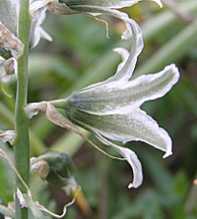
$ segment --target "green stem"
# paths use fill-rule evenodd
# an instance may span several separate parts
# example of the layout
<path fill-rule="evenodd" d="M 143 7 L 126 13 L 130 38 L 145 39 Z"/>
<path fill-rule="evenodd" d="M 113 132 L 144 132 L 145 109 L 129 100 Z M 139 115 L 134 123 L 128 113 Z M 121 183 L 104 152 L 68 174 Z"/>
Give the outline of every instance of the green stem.
<path fill-rule="evenodd" d="M 24 45 L 24 51 L 23 55 L 19 58 L 18 63 L 17 87 L 16 106 L 15 118 L 16 126 L 16 130 L 17 136 L 15 148 L 15 156 L 16 168 L 21 176 L 24 180 L 28 186 L 29 180 L 29 169 L 30 153 L 29 140 L 28 121 L 25 113 L 24 108 L 27 102 L 28 84 L 28 66 L 29 44 L 29 35 L 30 25 L 29 4 L 29 0 L 20 0 L 19 24 L 18 35 L 20 39 Z M 21 208 L 18 200 L 16 200 L 16 212 L 15 219 L 28 219 L 28 210 L 25 208 Z M 20 181 L 16 180 L 16 187 L 20 189 L 24 194 L 26 192 L 24 187 L 21 185 Z"/>

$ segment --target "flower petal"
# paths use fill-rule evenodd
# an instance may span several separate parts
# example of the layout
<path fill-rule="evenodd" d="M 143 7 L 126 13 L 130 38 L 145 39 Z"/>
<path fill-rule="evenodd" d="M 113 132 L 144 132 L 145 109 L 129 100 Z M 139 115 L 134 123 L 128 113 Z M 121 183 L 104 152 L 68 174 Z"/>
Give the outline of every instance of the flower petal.
<path fill-rule="evenodd" d="M 121 48 L 118 48 L 114 49 L 114 52 L 118 53 L 121 57 L 122 58 L 122 62 L 118 65 L 117 70 L 117 72 L 121 70 L 125 64 L 129 56 L 129 53 L 127 49 Z"/>
<path fill-rule="evenodd" d="M 128 186 L 129 189 L 133 188 L 137 188 L 138 187 L 142 184 L 143 178 L 142 168 L 141 163 L 138 158 L 135 152 L 134 152 L 130 149 L 122 147 L 119 146 L 111 142 L 98 133 L 97 132 L 97 137 L 100 141 L 106 145 L 112 146 L 129 164 L 131 167 L 133 171 L 133 181 Z"/>
<path fill-rule="evenodd" d="M 69 108 L 66 112 L 68 117 L 72 122 L 77 124 L 89 130 L 94 132 L 99 133 L 106 138 L 110 140 L 125 143 L 131 141 L 140 141 L 145 142 L 160 150 L 165 152 L 164 158 L 172 154 L 172 144 L 171 139 L 168 134 L 164 129 L 160 128 L 156 121 L 154 120 L 143 111 L 139 109 L 132 109 L 130 112 L 121 114 L 101 115 L 92 114 L 75 109 L 71 108 L 69 113 Z"/>
<path fill-rule="evenodd" d="M 141 105 L 146 101 L 155 99 L 164 96 L 177 82 L 179 78 L 179 74 L 178 69 L 173 65 L 168 66 L 162 71 L 156 74 L 144 75 L 139 77 L 134 80 L 128 82 L 122 81 L 118 81 L 107 83 L 101 84 L 97 84 L 97 86 L 92 86 L 84 89 L 79 92 L 72 95 L 69 100 L 70 104 L 80 109 L 81 110 L 89 112 L 93 114 L 107 114 L 129 112 L 133 108 L 139 107 Z"/>
<path fill-rule="evenodd" d="M 121 67 L 123 68 L 118 68 L 116 74 L 106 81 L 106 82 L 122 80 L 128 81 L 131 77 L 134 71 L 137 61 L 138 56 L 139 56 L 142 51 L 144 46 L 142 33 L 140 28 L 138 24 L 133 20 L 129 18 L 128 19 L 127 23 L 126 21 L 127 28 L 126 32 L 127 34 L 124 33 L 123 37 L 126 39 L 131 40 L 131 49 L 128 57 L 126 61 L 124 61 L 125 64 Z M 117 12 L 120 13 L 122 12 Z"/>

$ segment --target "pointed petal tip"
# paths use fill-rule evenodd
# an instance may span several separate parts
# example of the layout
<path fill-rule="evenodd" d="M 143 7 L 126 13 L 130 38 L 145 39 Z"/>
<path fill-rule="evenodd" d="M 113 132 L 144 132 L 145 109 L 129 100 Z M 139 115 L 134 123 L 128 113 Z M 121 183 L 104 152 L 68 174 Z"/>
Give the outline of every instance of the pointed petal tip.
<path fill-rule="evenodd" d="M 134 188 L 135 189 L 136 189 L 141 186 L 142 183 L 137 185 L 136 185 L 133 183 L 129 183 L 128 188 L 129 190 Z"/>
<path fill-rule="evenodd" d="M 175 64 L 172 64 L 165 67 L 165 69 L 170 73 L 174 75 L 174 79 L 173 77 L 174 81 L 174 83 L 175 85 L 178 81 L 180 77 L 180 73 L 179 70 Z"/>
<path fill-rule="evenodd" d="M 128 148 L 123 147 L 115 144 L 104 137 L 98 132 L 96 132 L 97 136 L 97 137 L 100 141 L 106 145 L 110 145 L 111 146 L 115 149 L 116 149 L 119 154 L 120 152 L 120 154 L 128 163 L 132 169 L 133 171 L 133 179 L 131 183 L 129 183 L 128 187 L 129 189 L 133 188 L 137 188 L 142 184 L 143 180 L 143 175 L 142 166 L 140 161 L 137 156 L 135 152 Z"/>
<path fill-rule="evenodd" d="M 168 151 L 170 152 L 166 152 L 163 157 L 164 159 L 167 158 L 173 154 L 172 151 Z"/>
<path fill-rule="evenodd" d="M 165 145 L 165 150 L 163 150 L 165 153 L 163 156 L 164 159 L 172 155 L 173 154 L 172 149 L 172 142 L 171 138 L 167 132 L 162 128 L 160 128 L 160 130 L 163 134 L 163 139 L 165 143 L 166 147 Z"/>

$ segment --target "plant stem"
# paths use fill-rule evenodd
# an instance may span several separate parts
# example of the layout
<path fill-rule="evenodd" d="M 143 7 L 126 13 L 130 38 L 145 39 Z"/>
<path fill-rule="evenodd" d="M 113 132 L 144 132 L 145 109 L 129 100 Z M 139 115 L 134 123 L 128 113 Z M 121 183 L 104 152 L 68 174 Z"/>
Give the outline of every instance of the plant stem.
<path fill-rule="evenodd" d="M 19 24 L 18 27 L 18 36 L 24 45 L 24 52 L 22 56 L 18 60 L 17 89 L 15 119 L 16 130 L 17 136 L 15 148 L 15 156 L 16 168 L 28 186 L 29 178 L 29 165 L 30 155 L 28 121 L 25 113 L 24 108 L 27 102 L 28 84 L 28 66 L 29 44 L 29 35 L 30 25 L 29 4 L 29 0 L 20 0 Z M 16 200 L 16 212 L 15 219 L 28 219 L 28 210 L 25 208 L 21 208 L 18 200 Z M 26 193 L 25 189 L 17 179 L 16 182 L 16 188 L 20 188 L 23 193 Z"/>

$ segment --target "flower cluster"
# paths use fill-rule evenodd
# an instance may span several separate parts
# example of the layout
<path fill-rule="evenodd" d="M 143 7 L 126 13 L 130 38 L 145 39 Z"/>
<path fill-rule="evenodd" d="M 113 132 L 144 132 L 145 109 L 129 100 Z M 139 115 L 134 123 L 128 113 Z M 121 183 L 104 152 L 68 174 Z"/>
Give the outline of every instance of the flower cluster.
<path fill-rule="evenodd" d="M 100 18 L 103 14 L 115 17 L 123 21 L 127 30 L 122 35 L 122 40 L 127 40 L 130 44 L 130 49 L 118 48 L 113 50 L 122 56 L 122 61 L 118 66 L 116 71 L 113 76 L 102 82 L 94 84 L 75 92 L 64 99 L 34 103 L 28 104 L 25 109 L 28 116 L 31 118 L 39 112 L 45 113 L 47 118 L 56 125 L 72 130 L 78 134 L 99 150 L 106 154 L 108 153 L 100 148 L 83 133 L 80 128 L 84 129 L 91 133 L 103 146 L 110 146 L 122 157 L 117 159 L 127 160 L 133 171 L 133 178 L 128 188 L 138 188 L 142 183 L 143 179 L 142 166 L 135 152 L 129 148 L 124 147 L 124 144 L 133 141 L 142 141 L 164 152 L 164 159 L 172 154 L 172 140 L 166 131 L 158 125 L 156 121 L 142 110 L 142 105 L 147 101 L 154 100 L 162 97 L 169 92 L 179 79 L 179 71 L 173 63 L 157 73 L 151 74 L 146 74 L 136 77 L 134 71 L 139 57 L 144 47 L 142 32 L 140 26 L 126 14 L 117 10 L 123 7 L 134 5 L 141 0 L 30 0 L 30 14 L 31 18 L 30 41 L 30 46 L 33 47 L 37 46 L 41 38 L 52 40 L 50 36 L 42 27 L 47 12 L 53 13 L 58 15 L 85 14 Z M 17 32 L 19 0 L 4 0 L 0 2 L 0 81 L 7 82 L 13 73 L 17 74 L 16 69 L 17 60 L 23 52 L 23 44 L 17 36 Z M 66 156 L 59 154 L 48 154 L 32 159 L 32 171 L 37 173 L 41 178 L 49 182 L 64 186 L 69 185 L 69 191 L 78 186 L 70 175 L 70 169 L 65 173 L 65 168 L 69 163 Z M 20 202 L 21 206 L 28 207 L 33 211 L 35 218 L 40 218 L 41 212 L 47 213 L 55 217 L 59 218 L 64 216 L 67 208 L 73 201 L 65 206 L 63 214 L 60 216 L 52 213 L 37 202 L 34 202 L 28 187 L 21 178 L 16 169 L 10 164 L 21 182 L 28 192 L 24 194 L 18 189 L 16 195 Z M 7 131 L 5 132 L 0 132 L 0 140 L 4 142 L 13 142 L 16 136 L 14 131 Z M 155 2 L 161 6 L 161 0 L 152 0 Z M 59 112 L 58 107 L 64 110 L 64 115 Z M 117 158 L 109 154 L 107 155 L 113 158 Z M 5 159 L 9 162 L 9 157 Z M 3 153 L 2 157 L 6 157 Z"/>

